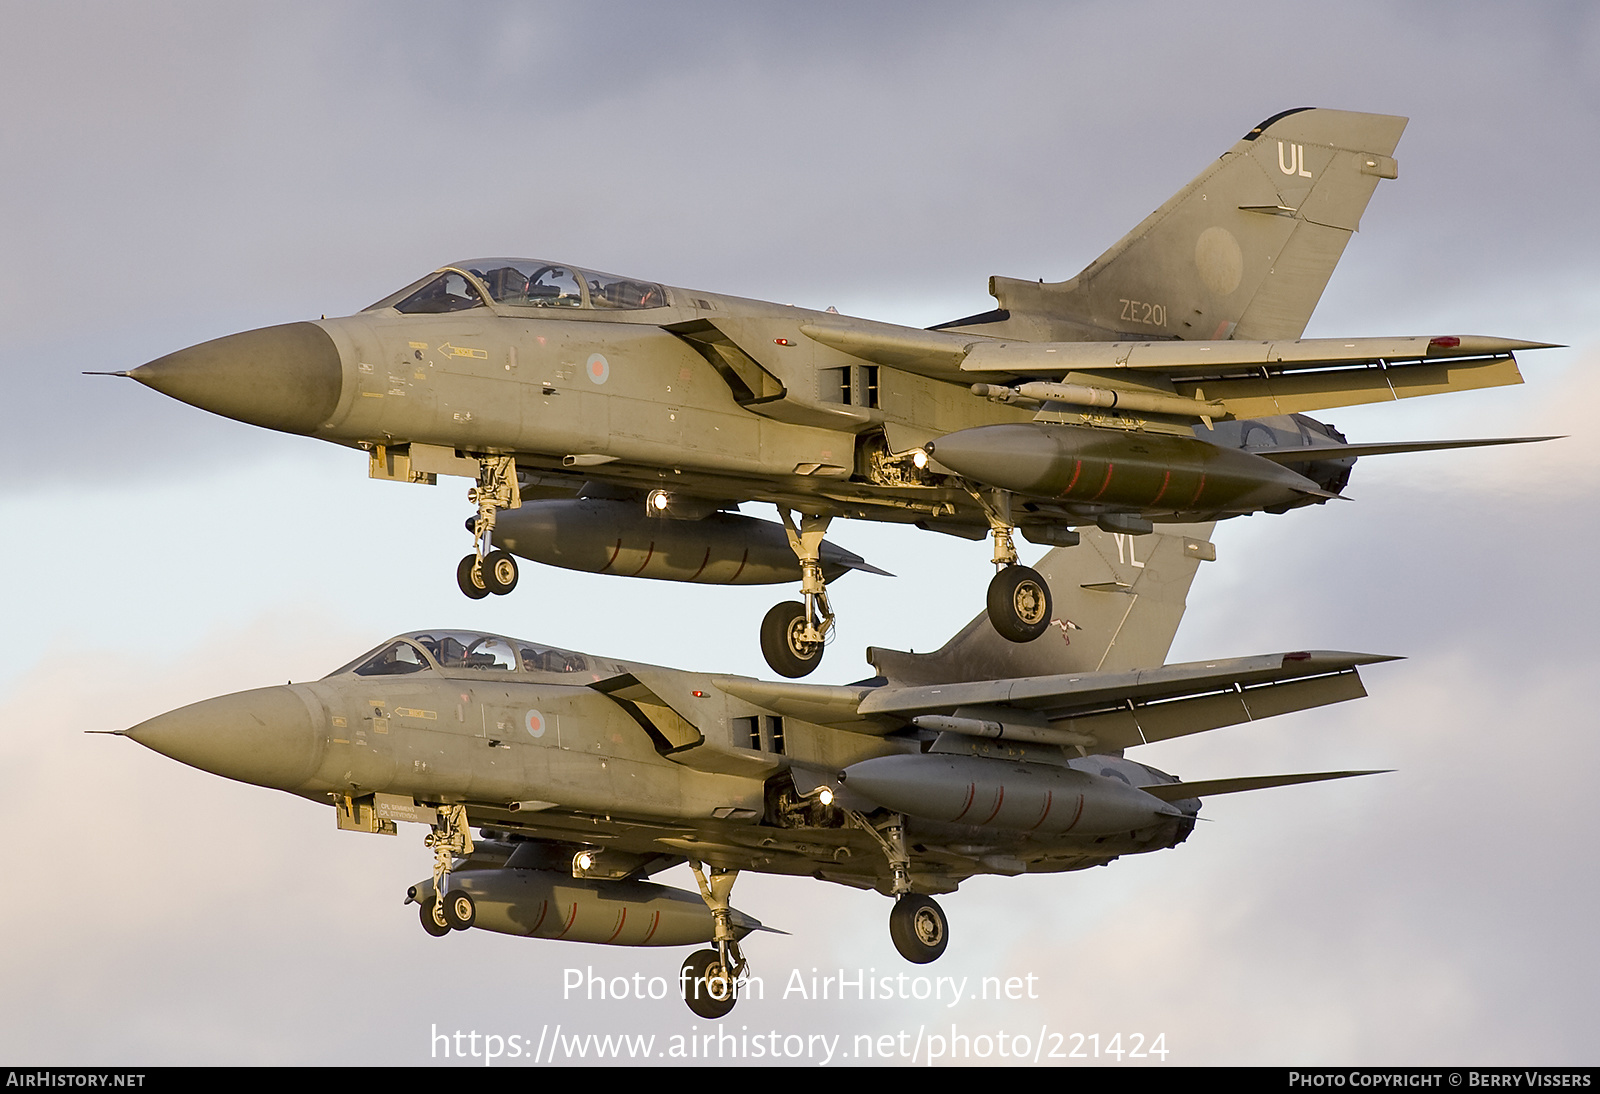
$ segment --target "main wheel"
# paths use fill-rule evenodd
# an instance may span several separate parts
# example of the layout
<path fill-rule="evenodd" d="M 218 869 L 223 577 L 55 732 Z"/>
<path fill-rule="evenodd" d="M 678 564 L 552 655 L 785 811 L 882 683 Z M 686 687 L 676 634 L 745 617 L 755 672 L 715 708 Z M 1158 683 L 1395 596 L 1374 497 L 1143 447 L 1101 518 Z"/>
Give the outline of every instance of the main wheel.
<path fill-rule="evenodd" d="M 496 550 L 486 555 L 482 569 L 483 581 L 489 592 L 499 595 L 507 594 L 515 588 L 519 575 L 518 567 L 514 557 L 504 550 Z"/>
<path fill-rule="evenodd" d="M 1051 595 L 1045 579 L 1033 569 L 1019 565 L 1011 565 L 1000 570 L 991 581 L 987 595 L 987 616 L 992 626 L 1003 638 L 1016 643 L 1028 642 L 1040 636 L 1048 627 L 1051 614 Z"/>
<path fill-rule="evenodd" d="M 803 677 L 815 670 L 820 663 L 824 648 L 822 642 L 806 642 L 799 637 L 804 631 L 806 623 L 806 610 L 803 603 L 791 602 L 774 606 L 762 620 L 760 635 L 761 649 L 768 664 L 777 673 L 788 678 Z"/>
<path fill-rule="evenodd" d="M 469 554 L 463 558 L 458 566 L 457 574 L 458 584 L 462 592 L 471 599 L 481 599 L 489 595 L 489 589 L 485 583 L 475 554 Z"/>
<path fill-rule="evenodd" d="M 464 890 L 455 889 L 446 893 L 443 908 L 443 916 L 452 930 L 465 930 L 471 927 L 475 920 L 475 904 L 471 896 Z"/>
<path fill-rule="evenodd" d="M 684 962 L 680 975 L 680 985 L 685 1002 L 694 1013 L 705 1019 L 720 1019 L 731 1011 L 736 1003 L 736 983 L 728 974 L 718 950 L 706 949 L 691 954 Z"/>
<path fill-rule="evenodd" d="M 942 909 L 932 898 L 908 893 L 897 900 L 890 914 L 890 935 L 896 949 L 908 961 L 919 964 L 930 963 L 942 955 L 948 943 L 948 922 Z"/>
<path fill-rule="evenodd" d="M 430 935 L 434 937 L 442 937 L 451 933 L 451 927 L 443 921 L 437 910 L 437 903 L 434 897 L 430 896 L 419 902 L 420 918 L 423 929 Z"/>

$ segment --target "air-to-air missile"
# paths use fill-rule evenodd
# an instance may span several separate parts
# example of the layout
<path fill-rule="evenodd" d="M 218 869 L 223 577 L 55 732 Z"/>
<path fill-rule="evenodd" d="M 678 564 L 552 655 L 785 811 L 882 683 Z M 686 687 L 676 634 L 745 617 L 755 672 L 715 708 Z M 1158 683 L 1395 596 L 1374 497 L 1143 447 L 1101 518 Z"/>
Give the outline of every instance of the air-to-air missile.
<path fill-rule="evenodd" d="M 1338 495 L 1356 457 L 1446 444 L 1349 445 L 1305 411 L 1521 382 L 1514 354 L 1542 343 L 1457 335 L 1399 338 L 1301 339 L 1313 309 L 1379 181 L 1398 176 L 1393 155 L 1405 118 L 1302 108 L 1263 121 L 1078 276 L 1057 283 L 992 277 L 996 308 L 924 330 L 661 284 L 542 260 L 497 257 L 449 264 L 351 316 L 271 327 L 198 344 L 123 373 L 169 396 L 241 421 L 365 450 L 371 477 L 420 484 L 451 474 L 471 479 L 473 549 L 456 568 L 465 594 L 507 593 L 517 583 L 516 555 L 555 565 L 709 583 L 800 578 L 801 600 L 776 606 L 762 623 L 762 649 L 774 671 L 795 678 L 815 669 L 835 621 L 825 586 L 846 559 L 823 546 L 829 522 L 838 517 L 903 523 L 993 543 L 989 615 L 1001 636 L 1025 643 L 1050 625 L 1050 587 L 1017 558 L 1015 531 L 1040 544 L 1068 546 L 1081 526 L 1143 534 L 1153 523 L 1210 520 L 1321 503 Z M 655 528 L 574 506 L 496 523 L 530 503 L 602 496 L 664 521 Z M 745 501 L 776 505 L 783 534 L 724 515 Z"/>
<path fill-rule="evenodd" d="M 1050 633 L 1022 645 L 1001 638 L 983 614 L 933 654 L 868 649 L 877 677 L 844 687 L 657 668 L 479 632 L 432 630 L 393 638 L 322 679 L 207 699 L 119 732 L 158 752 L 222 776 L 289 792 L 332 807 L 338 829 L 393 834 L 403 822 L 426 826 L 434 873 L 405 889 L 430 936 L 474 928 L 511 935 L 628 946 L 709 945 L 685 959 L 678 975 L 687 1003 L 706 1018 L 726 1014 L 750 975 L 742 945 L 763 923 L 729 903 L 739 871 L 781 873 L 876 890 L 894 899 L 889 935 L 898 953 L 916 964 L 937 960 L 951 939 L 948 918 L 933 896 L 953 892 L 968 877 L 1073 871 L 1184 842 L 1207 796 L 1361 774 L 1357 770 L 1183 781 L 1122 753 L 1193 733 L 1364 696 L 1358 669 L 1386 656 L 1308 651 L 1163 666 L 1199 563 L 1216 557 L 1205 525 L 1135 538 L 1086 529 L 1080 547 L 1049 552 L 1039 569 L 1061 592 Z M 681 889 L 649 879 L 685 863 L 695 882 Z"/>

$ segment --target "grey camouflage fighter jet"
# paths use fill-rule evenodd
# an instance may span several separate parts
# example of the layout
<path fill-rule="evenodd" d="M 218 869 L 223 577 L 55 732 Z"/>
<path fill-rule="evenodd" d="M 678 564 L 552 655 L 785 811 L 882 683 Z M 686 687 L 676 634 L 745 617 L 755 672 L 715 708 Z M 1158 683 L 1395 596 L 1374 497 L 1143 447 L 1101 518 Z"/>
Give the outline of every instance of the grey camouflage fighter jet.
<path fill-rule="evenodd" d="M 456 569 L 467 596 L 509 592 L 518 580 L 517 556 L 575 569 L 690 582 L 773 583 L 801 578 L 801 600 L 776 606 L 761 624 L 762 649 L 775 672 L 797 678 L 815 669 L 834 624 L 827 581 L 868 563 L 823 539 L 833 518 L 891 521 L 994 543 L 988 616 L 1001 637 L 1023 643 L 1044 632 L 1053 616 L 1048 583 L 1018 560 L 1013 533 L 1054 547 L 1074 544 L 1080 527 L 1146 535 L 1155 523 L 1204 521 L 1320 503 L 1341 495 L 1357 456 L 1500 443 L 1513 439 L 1356 444 L 1304 411 L 1521 382 L 1513 352 L 1544 344 L 1470 335 L 1302 340 L 1304 328 L 1378 181 L 1398 175 L 1393 154 L 1406 118 L 1305 108 L 1265 120 L 1074 279 L 1053 283 L 991 278 L 996 309 L 922 330 L 672 286 L 541 260 L 498 258 L 452 263 L 351 316 L 270 327 L 199 344 L 122 373 L 174 398 L 240 421 L 365 449 L 373 478 L 433 484 L 441 474 L 471 478 L 473 550 Z M 730 512 L 746 501 L 776 505 L 778 523 Z"/>
<path fill-rule="evenodd" d="M 1002 639 L 983 614 L 933 654 L 868 649 L 877 676 L 848 686 L 778 682 L 629 663 L 485 633 L 435 629 L 394 638 L 319 681 L 241 692 L 168 712 L 121 733 L 185 764 L 332 806 L 340 829 L 394 834 L 400 821 L 428 824 L 434 872 L 407 891 L 430 935 L 475 927 L 517 936 L 632 946 L 713 945 L 688 957 L 679 975 L 687 1003 L 703 1017 L 727 1014 L 749 972 L 741 943 L 762 924 L 729 904 L 740 871 L 808 876 L 892 896 L 890 937 L 908 961 L 930 963 L 944 952 L 951 930 L 935 897 L 973 876 L 1075 871 L 1184 842 L 1206 796 L 1369 773 L 1353 771 L 1183 781 L 1127 757 L 1124 751 L 1171 738 L 1364 696 L 1359 667 L 1392 658 L 1351 653 L 1295 652 L 1163 666 L 1198 565 L 1216 556 L 1205 524 L 1137 538 L 1086 529 L 1080 548 L 1050 551 L 1040 565 L 1060 611 L 1045 634 L 1023 645 Z M 688 862 L 699 892 L 652 883 L 651 875 Z"/>

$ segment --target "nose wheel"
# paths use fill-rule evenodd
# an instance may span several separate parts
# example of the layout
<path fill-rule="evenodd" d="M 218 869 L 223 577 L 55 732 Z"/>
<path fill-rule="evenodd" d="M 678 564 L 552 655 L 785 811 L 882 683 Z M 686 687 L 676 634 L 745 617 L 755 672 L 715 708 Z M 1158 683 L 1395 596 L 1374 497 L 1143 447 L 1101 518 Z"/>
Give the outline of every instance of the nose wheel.
<path fill-rule="evenodd" d="M 519 569 L 514 557 L 504 550 L 494 550 L 480 560 L 475 553 L 465 556 L 458 565 L 457 574 L 458 585 L 463 593 L 471 599 L 481 599 L 491 594 L 504 595 L 515 589 L 519 576 Z"/>
<path fill-rule="evenodd" d="M 451 930 L 467 930 L 475 923 L 475 904 L 471 896 L 463 890 L 457 889 L 446 893 L 443 905 L 442 916 Z"/>
<path fill-rule="evenodd" d="M 474 600 L 489 596 L 489 590 L 484 580 L 481 563 L 476 554 L 468 554 L 459 563 L 457 571 L 458 586 L 465 595 Z"/>
<path fill-rule="evenodd" d="M 442 914 L 439 910 L 436 897 L 429 896 L 419 902 L 419 911 L 422 928 L 432 937 L 443 937 L 451 933 L 452 927 L 445 922 Z"/>

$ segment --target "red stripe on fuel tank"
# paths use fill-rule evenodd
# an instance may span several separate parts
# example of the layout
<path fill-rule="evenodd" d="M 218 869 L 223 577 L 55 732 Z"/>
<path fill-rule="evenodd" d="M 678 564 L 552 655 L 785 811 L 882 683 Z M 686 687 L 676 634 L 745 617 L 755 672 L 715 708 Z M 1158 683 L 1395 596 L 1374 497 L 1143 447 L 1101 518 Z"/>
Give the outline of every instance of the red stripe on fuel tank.
<path fill-rule="evenodd" d="M 615 941 L 622 931 L 626 920 L 627 908 L 623 907 L 620 911 L 619 917 L 616 928 L 612 935 L 607 939 L 605 944 L 609 944 Z"/>
<path fill-rule="evenodd" d="M 572 905 L 572 910 L 560 932 L 554 937 L 559 938 L 564 936 L 574 923 L 578 909 L 578 904 L 575 900 Z"/>
<path fill-rule="evenodd" d="M 628 576 L 638 576 L 646 568 L 653 557 L 654 549 L 654 541 L 651 542 L 646 558 L 639 568 L 634 574 Z"/>
<path fill-rule="evenodd" d="M 951 821 L 959 821 L 966 813 L 973 803 L 975 796 L 975 782 L 969 782 L 968 793 L 962 809 Z"/>
<path fill-rule="evenodd" d="M 1037 829 L 1042 824 L 1049 814 L 1053 800 L 1053 791 L 1047 791 L 1047 795 L 1044 807 L 1039 819 L 1029 831 Z"/>
<path fill-rule="evenodd" d="M 650 926 L 640 944 L 647 944 L 653 936 L 659 925 L 661 913 L 658 909 L 657 911 L 653 912 Z"/>
<path fill-rule="evenodd" d="M 621 537 L 616 543 L 610 556 L 605 565 L 595 572 L 603 573 L 610 569 L 618 557 L 622 543 Z"/>
<path fill-rule="evenodd" d="M 705 568 L 709 561 L 710 550 L 709 545 L 706 550 L 705 555 L 700 566 L 689 580 L 692 581 L 698 578 Z"/>
<path fill-rule="evenodd" d="M 731 584 L 735 583 L 747 564 L 749 551 L 746 547 L 739 566 L 735 573 L 728 583 Z"/>
<path fill-rule="evenodd" d="M 1171 471 L 1169 470 L 1164 473 L 1163 482 L 1161 488 L 1152 500 L 1150 504 L 1154 505 L 1160 501 L 1169 487 L 1171 478 Z"/>
<path fill-rule="evenodd" d="M 530 930 L 530 934 L 536 933 L 547 914 L 549 907 L 549 900 L 541 901 L 541 911 L 538 919 Z"/>
<path fill-rule="evenodd" d="M 1067 486 L 1061 491 L 1059 496 L 1064 496 L 1071 492 L 1078 480 L 1082 469 L 1082 460 L 1077 458 L 1074 462 L 1074 472 Z"/>
<path fill-rule="evenodd" d="M 1004 792 L 1004 787 L 1002 784 L 998 789 L 995 807 L 991 814 L 979 825 L 986 825 L 992 821 L 999 812 L 1003 804 Z"/>
<path fill-rule="evenodd" d="M 1194 495 L 1188 504 L 1192 506 L 1197 502 L 1204 488 L 1206 480 L 1206 475 L 1203 471 L 1200 476 L 1200 480 Z"/>
<path fill-rule="evenodd" d="M 1071 822 L 1063 831 L 1064 833 L 1072 830 L 1081 818 L 1083 812 L 1085 800 L 1084 795 L 1080 794 L 1078 798 L 1078 802 L 1077 809 Z"/>
<path fill-rule="evenodd" d="M 1089 501 L 1093 501 L 1098 499 L 1103 495 L 1110 484 L 1114 470 L 1114 463 L 1108 462 L 1106 476 L 1101 488 Z"/>

